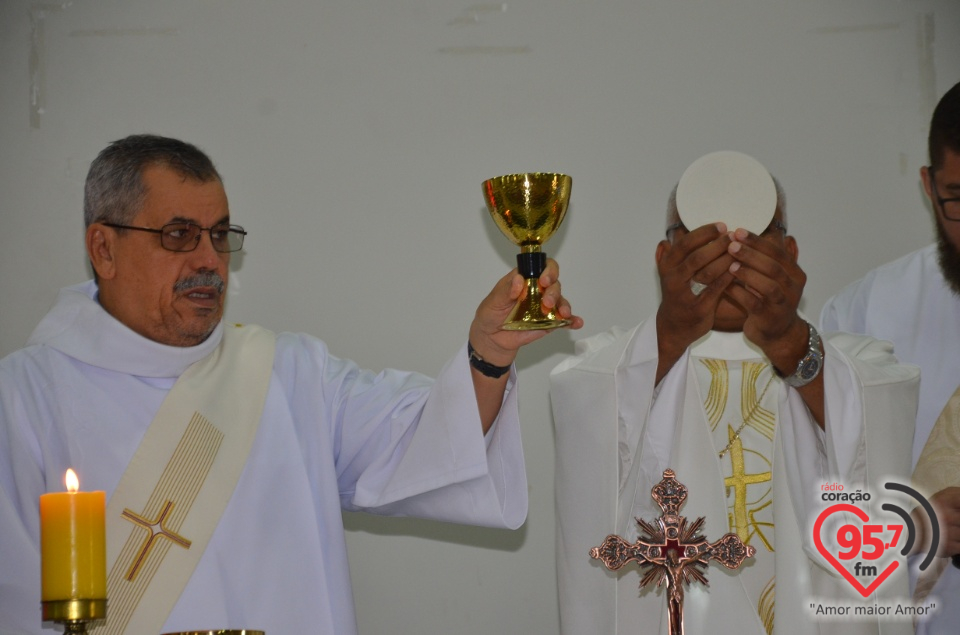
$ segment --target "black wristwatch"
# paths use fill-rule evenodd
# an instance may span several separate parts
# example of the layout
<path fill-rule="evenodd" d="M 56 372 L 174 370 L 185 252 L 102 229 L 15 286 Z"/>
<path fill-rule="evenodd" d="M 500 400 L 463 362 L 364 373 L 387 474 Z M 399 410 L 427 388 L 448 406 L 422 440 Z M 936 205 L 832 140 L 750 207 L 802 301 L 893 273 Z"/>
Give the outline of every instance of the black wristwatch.
<path fill-rule="evenodd" d="M 511 366 L 497 366 L 489 363 L 484 360 L 479 355 L 468 340 L 468 352 L 470 365 L 484 375 L 493 378 L 498 378 L 502 376 L 510 370 Z"/>
<path fill-rule="evenodd" d="M 794 373 L 788 376 L 780 375 L 784 382 L 791 387 L 798 388 L 806 385 L 813 381 L 821 372 L 823 364 L 823 352 L 821 340 L 818 331 L 808 322 L 808 350 L 804 357 L 800 360 Z"/>

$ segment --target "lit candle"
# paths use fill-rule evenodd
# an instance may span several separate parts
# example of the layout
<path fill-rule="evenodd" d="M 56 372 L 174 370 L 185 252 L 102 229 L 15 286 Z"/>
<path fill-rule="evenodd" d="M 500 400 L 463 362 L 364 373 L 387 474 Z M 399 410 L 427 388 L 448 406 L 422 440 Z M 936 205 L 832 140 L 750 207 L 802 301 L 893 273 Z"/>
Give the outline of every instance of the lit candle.
<path fill-rule="evenodd" d="M 103 600 L 106 596 L 105 492 L 79 492 L 79 482 L 73 470 L 68 468 L 65 479 L 68 492 L 42 494 L 40 498 L 42 602 L 69 600 Z"/>

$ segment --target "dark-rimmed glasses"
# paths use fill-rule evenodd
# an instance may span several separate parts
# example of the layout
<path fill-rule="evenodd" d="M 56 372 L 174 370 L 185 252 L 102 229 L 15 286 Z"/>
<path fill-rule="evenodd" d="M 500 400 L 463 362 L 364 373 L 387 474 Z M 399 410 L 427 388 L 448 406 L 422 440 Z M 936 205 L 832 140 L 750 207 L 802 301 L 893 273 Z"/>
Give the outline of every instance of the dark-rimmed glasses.
<path fill-rule="evenodd" d="M 158 229 L 125 225 L 103 222 L 103 225 L 117 229 L 125 229 L 149 232 L 159 234 L 161 246 L 165 249 L 176 252 L 190 252 L 196 249 L 200 241 L 202 232 L 207 231 L 214 249 L 218 252 L 227 253 L 238 251 L 242 248 L 246 232 L 241 226 L 235 225 L 220 224 L 212 227 L 202 227 L 196 224 L 187 222 L 177 222 L 165 224 Z"/>
<path fill-rule="evenodd" d="M 760 235 L 763 236 L 769 235 L 772 231 L 779 231 L 786 236 L 787 230 L 786 225 L 779 219 L 774 219 Z M 669 240 L 670 233 L 678 229 L 685 228 L 684 224 L 681 222 L 670 224 L 666 229 L 666 236 Z"/>
<path fill-rule="evenodd" d="M 960 198 L 944 198 L 940 196 L 935 179 L 936 169 L 931 166 L 928 169 L 934 197 L 941 209 L 943 217 L 947 220 L 954 221 L 960 221 Z"/>

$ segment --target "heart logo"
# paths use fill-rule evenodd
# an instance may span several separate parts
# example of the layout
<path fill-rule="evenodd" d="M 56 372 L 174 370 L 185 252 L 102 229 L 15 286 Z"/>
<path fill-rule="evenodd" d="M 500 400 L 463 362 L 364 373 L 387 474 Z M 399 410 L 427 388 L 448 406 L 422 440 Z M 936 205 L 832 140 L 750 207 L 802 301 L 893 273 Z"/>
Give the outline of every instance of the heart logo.
<path fill-rule="evenodd" d="M 866 587 L 825 546 L 821 538 L 821 528 L 826 519 L 834 513 L 847 512 L 854 514 L 862 521 L 861 528 L 848 524 L 841 529 L 848 528 L 857 532 L 858 553 L 864 553 L 859 549 L 860 537 L 865 533 L 860 529 L 869 522 L 869 515 L 859 508 L 849 504 L 840 503 L 830 506 L 820 513 L 814 525 L 813 534 L 815 544 L 818 550 L 851 585 L 865 598 L 875 591 L 899 566 L 900 562 L 895 559 Z M 881 554 L 882 550 L 888 547 L 892 547 L 894 543 L 886 545 L 875 536 L 865 542 L 874 549 L 863 557 L 870 559 L 877 559 Z M 851 550 L 843 554 L 844 559 L 851 559 L 857 554 Z M 881 525 L 871 525 L 870 527 L 883 529 Z M 874 532 L 866 532 L 868 537 Z M 870 567 L 875 571 L 877 567 Z"/>

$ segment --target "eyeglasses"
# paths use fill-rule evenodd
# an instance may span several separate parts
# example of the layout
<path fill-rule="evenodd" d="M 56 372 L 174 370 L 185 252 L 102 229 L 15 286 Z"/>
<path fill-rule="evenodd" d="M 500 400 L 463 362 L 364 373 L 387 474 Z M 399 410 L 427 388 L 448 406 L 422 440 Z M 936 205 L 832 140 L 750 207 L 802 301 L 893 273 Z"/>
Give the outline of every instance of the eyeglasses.
<path fill-rule="evenodd" d="M 159 234 L 161 246 L 165 249 L 176 252 L 191 252 L 197 248 L 203 231 L 208 231 L 213 248 L 218 252 L 225 253 L 238 251 L 243 247 L 244 238 L 247 233 L 241 226 L 222 224 L 207 228 L 188 222 L 178 222 L 165 224 L 159 229 L 131 226 L 104 222 L 103 225 L 117 229 L 125 229 L 149 232 Z"/>
<path fill-rule="evenodd" d="M 787 226 L 779 219 L 773 219 L 770 224 L 760 235 L 765 237 L 774 231 L 780 231 L 784 236 L 787 232 Z M 681 221 L 668 226 L 666 229 L 666 236 L 669 240 L 670 233 L 678 229 L 685 228 L 684 224 Z"/>
<path fill-rule="evenodd" d="M 935 198 L 942 211 L 943 217 L 947 220 L 956 221 L 960 221 L 960 198 L 944 198 L 940 196 L 937 186 L 935 178 L 936 169 L 931 166 L 928 168 L 933 192 Z"/>

